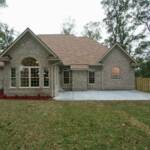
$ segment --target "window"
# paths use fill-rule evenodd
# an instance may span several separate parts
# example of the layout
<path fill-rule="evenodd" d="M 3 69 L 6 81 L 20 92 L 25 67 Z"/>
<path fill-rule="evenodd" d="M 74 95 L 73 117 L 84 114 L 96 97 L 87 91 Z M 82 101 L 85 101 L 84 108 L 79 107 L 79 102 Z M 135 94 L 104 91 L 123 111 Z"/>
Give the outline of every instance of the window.
<path fill-rule="evenodd" d="M 11 68 L 11 87 L 16 87 L 16 68 Z"/>
<path fill-rule="evenodd" d="M 20 73 L 20 78 L 21 84 L 20 82 L 21 87 L 39 87 L 40 81 L 39 74 L 39 70 L 40 70 L 38 66 L 39 65 L 37 60 L 36 62 L 36 59 L 29 57 L 30 58 L 25 58 L 22 62 L 23 67 L 22 65 Z"/>
<path fill-rule="evenodd" d="M 120 68 L 118 67 L 113 67 L 112 70 L 112 78 L 115 79 L 119 79 L 120 77 Z"/>
<path fill-rule="evenodd" d="M 49 85 L 49 71 L 46 67 L 44 70 L 44 87 L 48 87 Z"/>
<path fill-rule="evenodd" d="M 20 73 L 21 75 L 21 87 L 29 87 L 29 68 L 22 68 Z"/>
<path fill-rule="evenodd" d="M 71 83 L 71 74 L 69 70 L 64 70 L 63 75 L 64 73 L 64 84 L 68 84 Z"/>
<path fill-rule="evenodd" d="M 22 65 L 25 66 L 39 66 L 39 64 L 37 60 L 31 57 L 28 57 L 22 60 Z"/>
<path fill-rule="evenodd" d="M 89 83 L 95 83 L 95 72 L 91 71 L 89 71 Z"/>
<path fill-rule="evenodd" d="M 30 68 L 31 84 L 31 87 L 39 87 L 39 68 Z"/>

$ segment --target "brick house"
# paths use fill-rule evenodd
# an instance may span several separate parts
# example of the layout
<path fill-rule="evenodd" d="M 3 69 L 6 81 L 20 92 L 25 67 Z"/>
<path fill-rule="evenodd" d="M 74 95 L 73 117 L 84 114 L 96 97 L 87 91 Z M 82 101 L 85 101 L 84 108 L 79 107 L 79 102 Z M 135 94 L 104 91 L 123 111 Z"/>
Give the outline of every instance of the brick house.
<path fill-rule="evenodd" d="M 5 50 L 1 53 L 0 58 L 0 89 L 3 90 L 4 94 L 10 96 L 18 95 L 19 96 L 34 96 L 38 95 L 49 96 L 56 96 L 59 91 L 68 90 L 74 91 L 77 90 L 81 91 L 86 90 L 130 90 L 134 89 L 135 84 L 134 83 L 135 78 L 134 71 L 134 67 L 135 61 L 124 51 L 122 47 L 117 44 L 110 48 L 108 48 L 94 41 L 84 37 L 76 37 L 72 35 L 36 35 L 28 28 Z"/>

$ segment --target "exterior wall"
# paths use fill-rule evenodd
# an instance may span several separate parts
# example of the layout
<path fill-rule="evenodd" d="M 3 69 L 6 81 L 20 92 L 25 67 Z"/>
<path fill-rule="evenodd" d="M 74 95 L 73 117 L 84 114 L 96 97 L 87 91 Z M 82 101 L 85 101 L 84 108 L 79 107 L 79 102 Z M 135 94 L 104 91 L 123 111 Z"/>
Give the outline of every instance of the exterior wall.
<path fill-rule="evenodd" d="M 51 96 L 51 85 L 48 89 L 48 87 L 45 88 L 43 85 L 43 74 L 42 69 L 46 67 L 47 69 L 48 67 L 50 71 L 51 65 L 52 64 L 49 64 L 47 59 L 50 55 L 36 40 L 32 38 L 31 34 L 27 33 L 13 48 L 9 51 L 7 55 L 9 55 L 11 58 L 10 62 L 5 65 L 4 72 L 4 93 L 7 95 L 29 96 L 42 95 L 47 96 Z M 40 73 L 40 87 L 38 88 L 21 88 L 20 85 L 20 68 L 22 60 L 27 57 L 32 57 L 36 59 L 39 63 L 39 67 L 41 68 Z M 16 71 L 17 87 L 15 88 L 11 88 L 10 85 L 10 73 L 11 67 L 15 67 L 17 72 Z M 51 73 L 50 76 L 51 78 Z"/>
<path fill-rule="evenodd" d="M 71 72 L 70 67 L 66 66 L 61 66 L 60 68 L 60 72 L 59 76 L 60 80 L 60 89 L 58 90 L 63 91 L 71 91 L 72 89 L 72 80 L 70 83 L 66 84 L 64 84 L 64 78 L 63 73 L 64 69 L 70 70 L 71 76 L 72 79 L 72 70 Z"/>
<path fill-rule="evenodd" d="M 102 70 L 101 66 L 96 66 L 98 67 L 90 67 L 90 70 L 95 72 L 95 83 L 92 83 L 92 84 L 88 82 L 90 81 L 86 82 L 88 83 L 88 89 L 91 90 L 101 90 L 102 88 L 102 72 L 101 68 Z"/>
<path fill-rule="evenodd" d="M 81 90 L 87 90 L 88 88 L 88 76 L 87 78 L 88 72 L 85 70 L 80 71 L 82 70 L 73 70 L 72 73 L 72 90 L 74 91 L 78 90 L 76 91 Z"/>
<path fill-rule="evenodd" d="M 60 88 L 60 84 L 59 71 L 59 66 L 57 65 L 55 66 L 54 67 L 54 73 L 53 71 L 54 75 L 54 87 L 55 91 L 54 96 L 56 96 L 59 92 Z"/>
<path fill-rule="evenodd" d="M 135 87 L 135 79 L 134 70 L 131 66 L 130 63 L 130 59 L 121 51 L 117 48 L 116 48 L 112 50 L 106 57 L 103 62 L 102 79 L 102 89 L 107 90 L 113 90 L 117 89 L 122 90 L 134 89 Z M 121 70 L 121 75 L 120 79 L 112 79 L 111 75 L 112 67 L 119 67 Z"/>
<path fill-rule="evenodd" d="M 3 88 L 3 70 L 4 69 L 0 68 L 0 90 L 4 89 Z"/>

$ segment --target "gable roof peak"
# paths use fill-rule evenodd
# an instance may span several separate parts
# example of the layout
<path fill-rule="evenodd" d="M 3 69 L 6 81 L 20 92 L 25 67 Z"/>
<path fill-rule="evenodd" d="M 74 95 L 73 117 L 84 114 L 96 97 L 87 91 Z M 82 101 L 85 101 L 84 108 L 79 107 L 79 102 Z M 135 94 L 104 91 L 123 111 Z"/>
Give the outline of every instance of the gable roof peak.
<path fill-rule="evenodd" d="M 34 38 L 49 52 L 54 56 L 58 58 L 58 56 L 50 49 L 51 48 L 46 45 L 48 44 L 43 43 L 45 42 L 40 39 L 39 38 L 30 28 L 26 28 L 23 33 L 21 33 L 11 45 L 1 53 L 1 56 L 4 56 L 17 42 L 28 33 L 30 33 L 33 37 Z"/>

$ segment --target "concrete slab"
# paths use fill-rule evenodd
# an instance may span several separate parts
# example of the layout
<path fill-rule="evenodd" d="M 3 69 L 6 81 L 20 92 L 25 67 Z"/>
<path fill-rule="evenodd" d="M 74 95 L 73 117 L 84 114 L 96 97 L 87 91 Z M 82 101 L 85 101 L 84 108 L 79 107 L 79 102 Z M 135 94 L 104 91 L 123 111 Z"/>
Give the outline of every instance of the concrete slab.
<path fill-rule="evenodd" d="M 76 100 L 74 101 L 87 100 L 106 100 L 104 101 L 111 100 L 150 100 L 150 93 L 140 92 L 142 91 L 131 90 L 128 90 L 124 91 L 70 91 L 60 92 L 54 99 L 56 100 L 65 101 L 69 101 Z"/>

